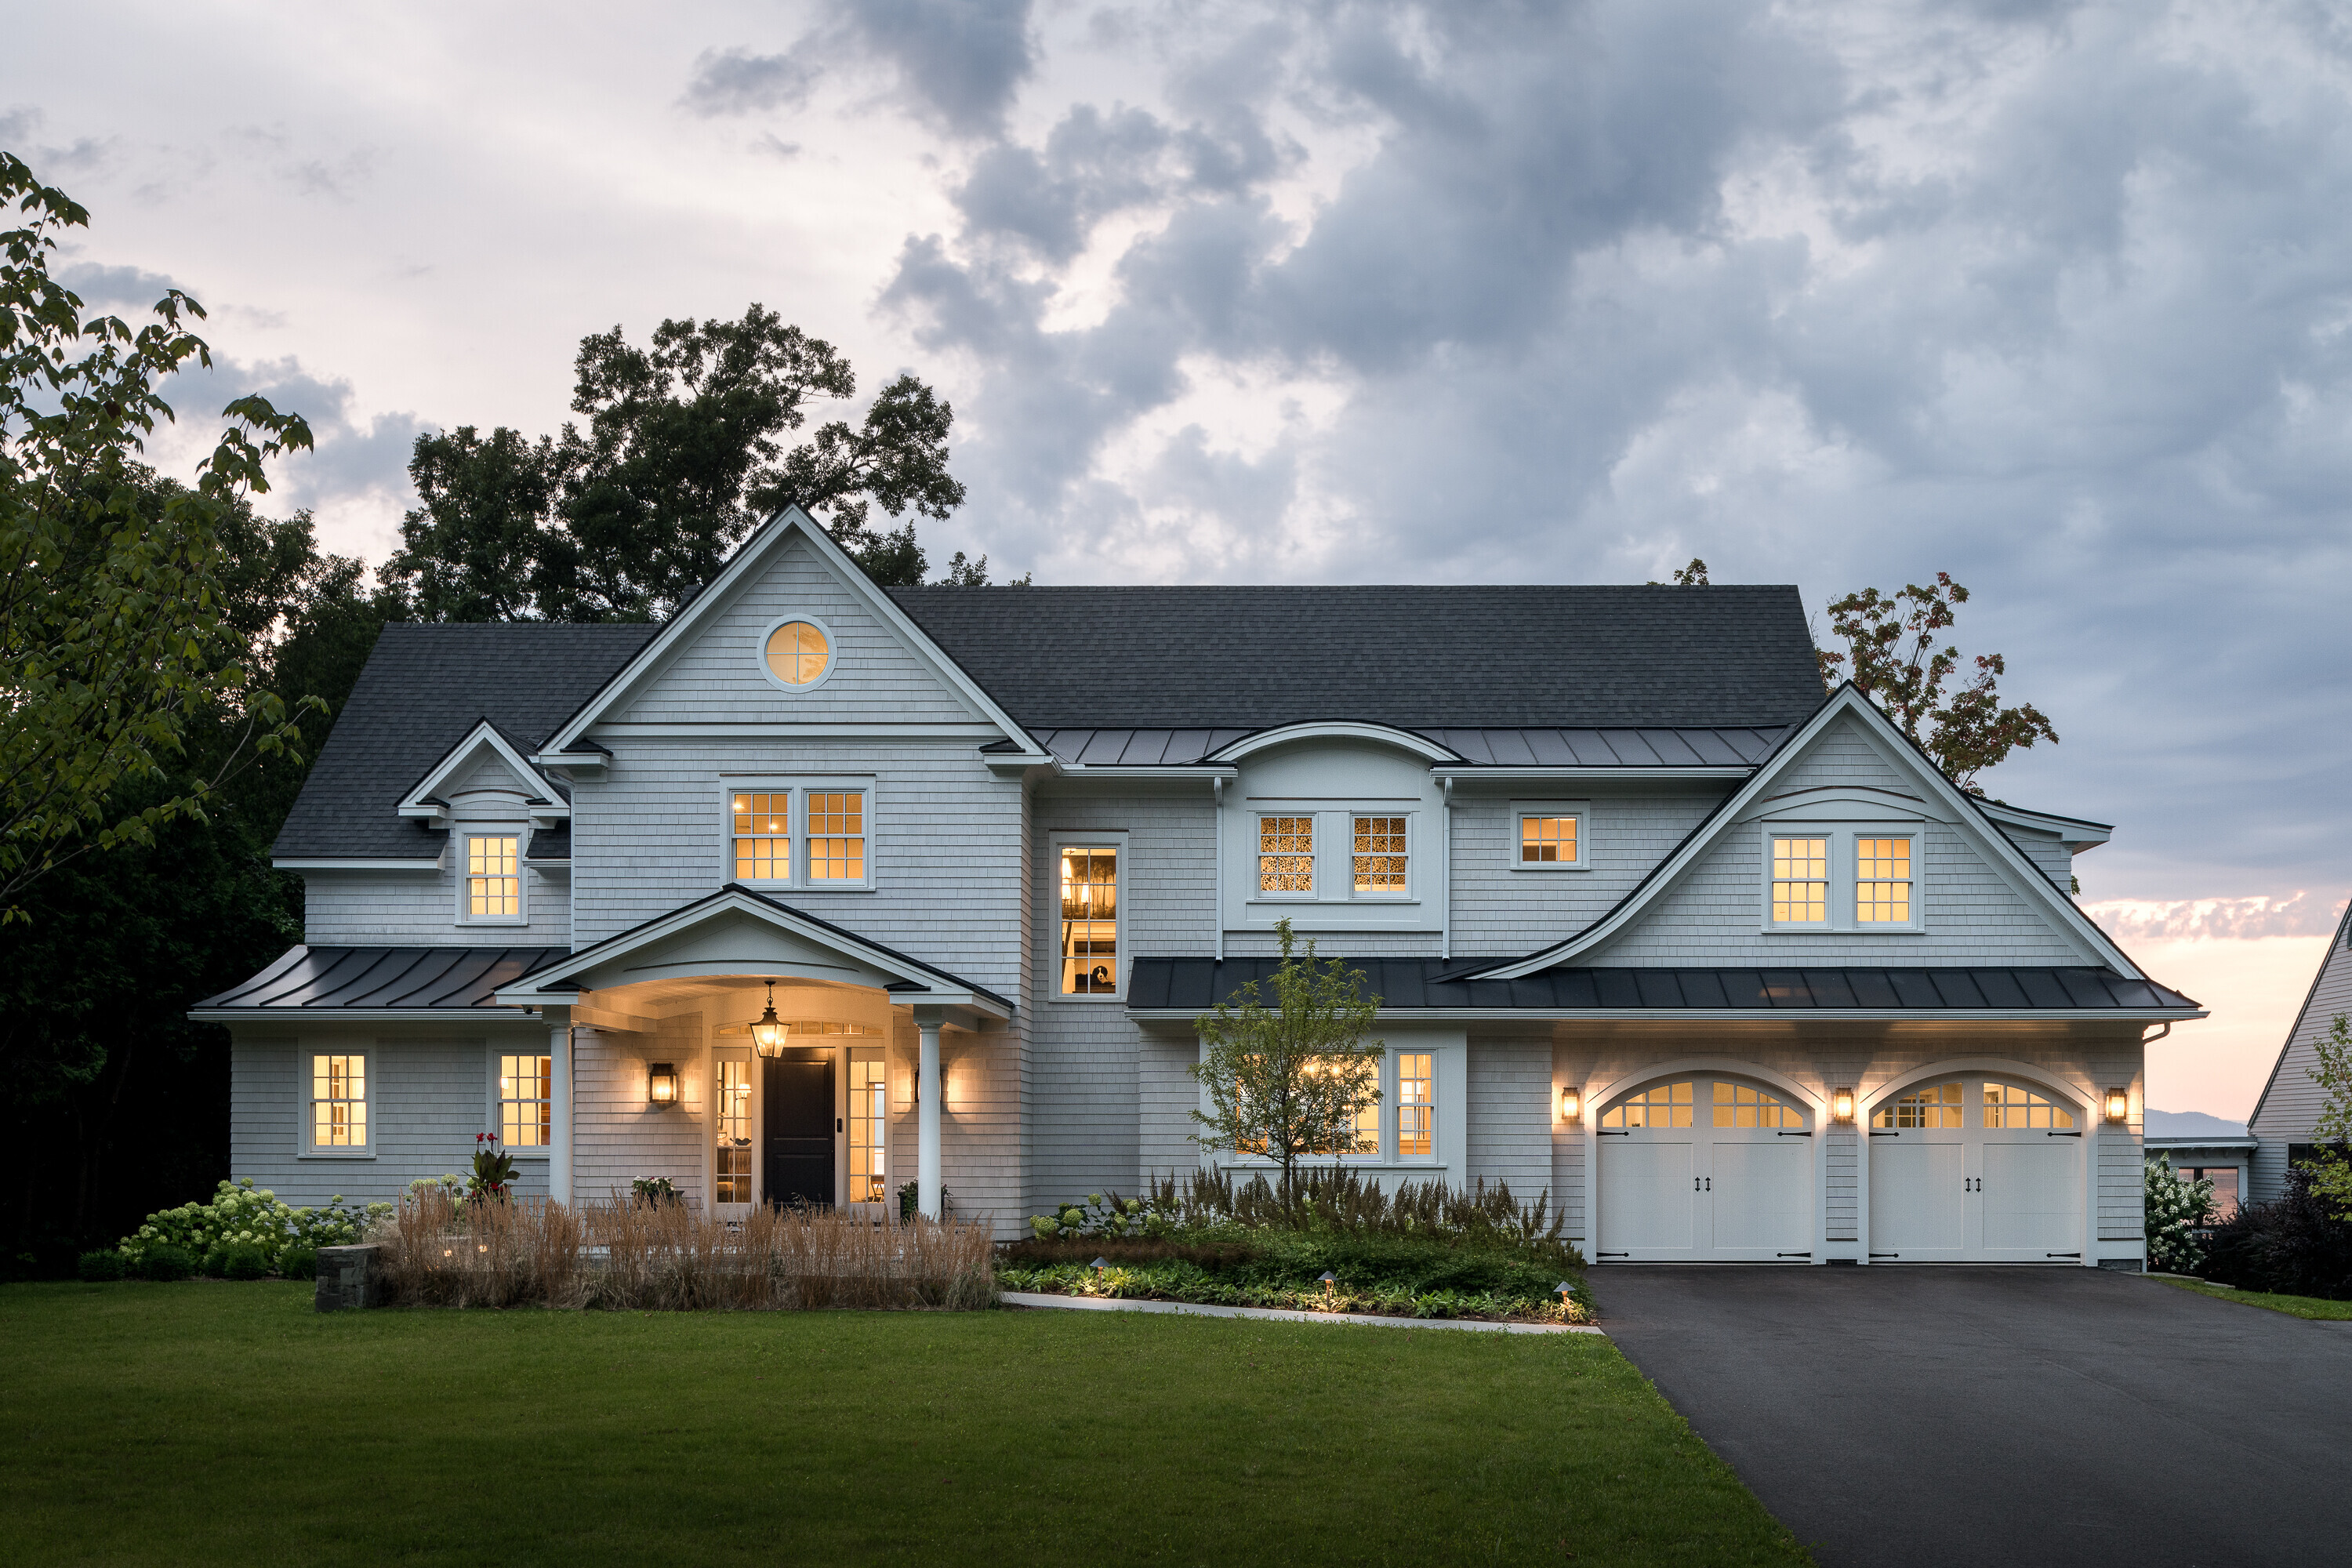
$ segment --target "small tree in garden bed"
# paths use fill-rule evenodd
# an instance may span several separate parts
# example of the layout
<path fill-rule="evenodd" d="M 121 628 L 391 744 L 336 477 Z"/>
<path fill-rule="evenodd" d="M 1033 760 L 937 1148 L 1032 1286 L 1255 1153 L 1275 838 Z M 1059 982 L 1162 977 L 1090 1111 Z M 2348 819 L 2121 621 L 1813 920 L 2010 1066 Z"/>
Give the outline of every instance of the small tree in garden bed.
<path fill-rule="evenodd" d="M 2315 1157 L 2302 1163 L 2309 1174 L 2311 1194 L 2338 1219 L 2352 1220 L 2352 1160 L 2347 1160 L 2347 1143 L 2352 1142 L 2352 1016 L 2336 1015 L 2327 1034 L 2315 1042 L 2315 1064 L 2308 1074 L 2323 1089 L 2325 1098 L 2311 1135 L 2318 1148 Z"/>
<path fill-rule="evenodd" d="M 1292 1192 L 1298 1160 L 1354 1150 L 1360 1115 L 1378 1104 L 1382 1041 L 1364 1039 L 1377 1018 L 1381 998 L 1362 994 L 1363 974 L 1335 960 L 1319 963 L 1313 938 L 1299 955 L 1286 919 L 1276 925 L 1282 960 L 1270 977 L 1271 1006 L 1263 998 L 1255 981 L 1195 1021 L 1206 1054 L 1190 1071 L 1207 1091 L 1212 1110 L 1190 1113 L 1203 1131 L 1193 1137 L 1202 1149 L 1261 1154 L 1278 1164 L 1283 1193 Z"/>
<path fill-rule="evenodd" d="M 2168 1272 L 2193 1273 L 2203 1260 L 2204 1247 L 2199 1233 L 2210 1221 L 2213 1184 L 2210 1180 L 2192 1180 L 2175 1172 L 2167 1154 L 2159 1154 L 2145 1163 L 2144 1188 L 2145 1232 L 2150 1267 Z"/>

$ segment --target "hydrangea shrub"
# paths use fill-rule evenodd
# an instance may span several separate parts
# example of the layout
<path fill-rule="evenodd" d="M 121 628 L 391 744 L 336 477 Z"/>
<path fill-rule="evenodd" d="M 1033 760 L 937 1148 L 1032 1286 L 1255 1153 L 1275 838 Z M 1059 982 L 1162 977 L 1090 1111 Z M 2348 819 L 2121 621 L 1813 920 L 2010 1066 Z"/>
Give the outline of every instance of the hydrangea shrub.
<path fill-rule="evenodd" d="M 290 1207 L 249 1178 L 222 1181 L 211 1200 L 152 1214 L 134 1235 L 123 1237 L 118 1248 L 129 1271 L 136 1272 L 152 1249 L 173 1247 L 198 1260 L 242 1247 L 255 1249 L 272 1270 L 289 1248 L 308 1249 L 314 1257 L 317 1247 L 354 1243 L 375 1217 L 391 1213 L 392 1205 L 381 1203 L 353 1207 L 338 1195 L 322 1207 Z"/>
<path fill-rule="evenodd" d="M 2204 1259 L 2205 1247 L 2201 1231 L 2209 1225 L 2213 1185 L 2210 1180 L 2192 1180 L 2175 1172 L 2167 1154 L 2158 1154 L 2145 1164 L 2145 1227 L 2150 1269 L 2184 1274 L 2194 1273 Z"/>

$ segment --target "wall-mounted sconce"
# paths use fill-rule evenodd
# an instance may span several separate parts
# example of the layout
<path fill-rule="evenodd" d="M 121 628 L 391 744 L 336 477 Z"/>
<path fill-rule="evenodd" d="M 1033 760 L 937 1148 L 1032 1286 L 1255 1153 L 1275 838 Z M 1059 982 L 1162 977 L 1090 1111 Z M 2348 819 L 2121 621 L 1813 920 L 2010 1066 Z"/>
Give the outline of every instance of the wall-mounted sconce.
<path fill-rule="evenodd" d="M 651 1105 L 657 1109 L 667 1108 L 677 1103 L 679 1089 L 678 1075 L 675 1065 L 667 1062 L 656 1062 L 649 1065 L 648 1099 Z"/>
<path fill-rule="evenodd" d="M 1856 1094 L 1853 1089 L 1846 1087 L 1833 1089 L 1831 1098 L 1832 1119 L 1835 1123 L 1850 1125 L 1854 1121 L 1856 1110 Z"/>
<path fill-rule="evenodd" d="M 1562 1121 L 1573 1123 L 1580 1119 L 1581 1110 L 1581 1092 L 1576 1086 L 1562 1086 L 1559 1094 L 1559 1111 Z"/>
<path fill-rule="evenodd" d="M 2105 1117 L 2107 1121 L 2120 1123 L 2127 1119 L 2129 1105 L 2128 1089 L 2122 1087 L 2114 1087 L 2105 1090 L 2104 1105 Z"/>

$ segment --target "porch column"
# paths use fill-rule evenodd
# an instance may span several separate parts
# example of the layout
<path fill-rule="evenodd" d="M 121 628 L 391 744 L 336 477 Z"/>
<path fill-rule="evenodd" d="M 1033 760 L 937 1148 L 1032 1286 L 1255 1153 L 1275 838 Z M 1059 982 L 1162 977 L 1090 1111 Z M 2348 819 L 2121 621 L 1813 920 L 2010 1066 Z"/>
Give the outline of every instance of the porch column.
<path fill-rule="evenodd" d="M 549 1162 L 550 1194 L 553 1199 L 569 1206 L 572 1201 L 572 1175 L 571 1028 L 568 1009 L 548 1008 L 544 1015 L 549 1026 L 549 1051 L 551 1068 L 552 1131 Z"/>
<path fill-rule="evenodd" d="M 919 1206 L 922 1215 L 937 1220 L 941 1215 L 940 1125 L 941 1077 L 940 1072 L 940 1022 L 937 1014 L 916 1014 L 920 1039 L 918 1084 L 919 1115 L 918 1170 Z"/>

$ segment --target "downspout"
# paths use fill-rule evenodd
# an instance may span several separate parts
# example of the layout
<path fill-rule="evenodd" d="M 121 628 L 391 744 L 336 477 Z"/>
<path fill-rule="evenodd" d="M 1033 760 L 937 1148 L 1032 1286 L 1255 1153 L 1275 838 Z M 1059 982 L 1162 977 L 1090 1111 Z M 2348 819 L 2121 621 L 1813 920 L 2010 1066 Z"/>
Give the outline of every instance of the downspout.
<path fill-rule="evenodd" d="M 1451 869 L 1450 863 L 1451 839 L 1451 795 L 1454 782 L 1451 774 L 1442 778 L 1441 830 L 1439 844 L 1439 889 L 1441 929 L 1441 961 L 1450 960 Z"/>
<path fill-rule="evenodd" d="M 1223 775 L 1213 775 L 1211 781 L 1213 791 L 1213 944 L 1214 959 L 1221 962 L 1223 957 L 1223 868 L 1222 819 Z"/>

